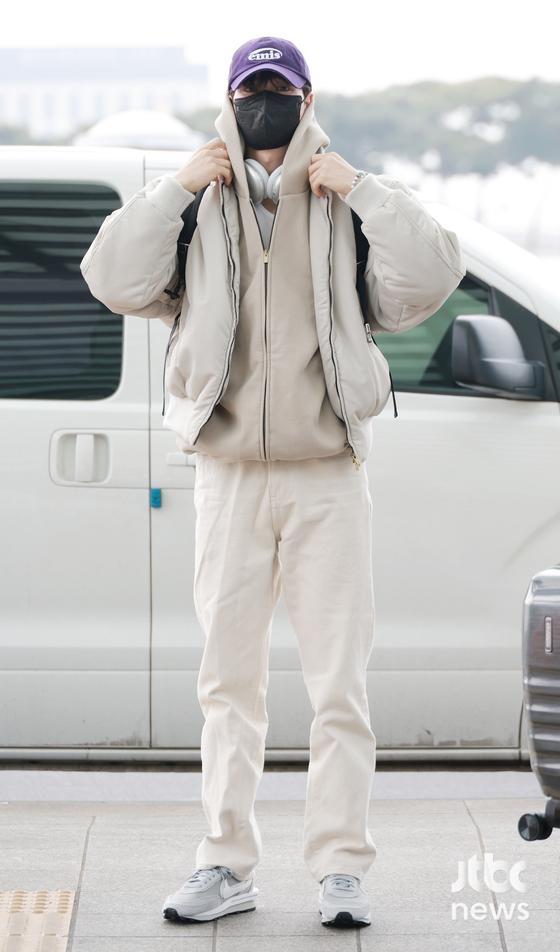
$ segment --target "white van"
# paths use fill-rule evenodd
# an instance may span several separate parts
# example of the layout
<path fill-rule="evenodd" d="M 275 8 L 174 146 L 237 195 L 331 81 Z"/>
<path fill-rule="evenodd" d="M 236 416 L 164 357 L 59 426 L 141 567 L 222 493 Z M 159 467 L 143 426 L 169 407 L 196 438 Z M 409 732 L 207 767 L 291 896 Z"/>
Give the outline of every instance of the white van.
<path fill-rule="evenodd" d="M 194 531 L 193 489 L 195 456 L 177 452 L 174 432 L 162 429 L 162 371 L 169 330 L 162 321 L 115 316 L 91 296 L 78 266 L 105 217 L 151 179 L 182 167 L 189 153 L 103 148 L 0 146 L 0 312 L 1 514 L 0 755 L 3 759 L 198 759 L 202 717 L 195 688 L 204 639 L 192 603 Z M 374 578 L 378 621 L 369 677 L 370 709 L 380 760 L 409 758 L 527 760 L 522 724 L 521 629 L 523 600 L 532 575 L 557 560 L 560 534 L 560 292 L 536 257 L 447 207 L 425 200 L 431 213 L 459 236 L 468 271 L 460 286 L 432 318 L 402 334 L 378 333 L 375 338 L 390 362 L 399 410 L 395 419 L 392 398 L 374 422 L 374 446 L 367 464 L 374 507 Z M 301 674 L 297 643 L 281 601 L 273 623 L 267 749 L 269 759 L 306 759 L 312 712 Z"/>

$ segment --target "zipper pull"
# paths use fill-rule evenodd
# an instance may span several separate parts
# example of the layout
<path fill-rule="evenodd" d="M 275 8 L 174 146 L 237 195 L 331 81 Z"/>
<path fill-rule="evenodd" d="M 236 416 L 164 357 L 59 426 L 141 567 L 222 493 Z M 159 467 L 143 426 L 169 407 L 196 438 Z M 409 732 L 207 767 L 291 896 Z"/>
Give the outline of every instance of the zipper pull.
<path fill-rule="evenodd" d="M 357 469 L 359 469 L 361 465 L 360 461 L 356 456 L 348 440 L 346 440 L 345 445 L 349 450 L 351 454 L 352 461 Z"/>
<path fill-rule="evenodd" d="M 365 330 L 367 339 L 369 343 L 373 342 L 373 336 L 372 336 L 370 324 L 366 322 L 364 325 Z"/>
<path fill-rule="evenodd" d="M 264 255 L 264 263 L 267 264 L 268 262 L 268 249 L 263 249 Z"/>

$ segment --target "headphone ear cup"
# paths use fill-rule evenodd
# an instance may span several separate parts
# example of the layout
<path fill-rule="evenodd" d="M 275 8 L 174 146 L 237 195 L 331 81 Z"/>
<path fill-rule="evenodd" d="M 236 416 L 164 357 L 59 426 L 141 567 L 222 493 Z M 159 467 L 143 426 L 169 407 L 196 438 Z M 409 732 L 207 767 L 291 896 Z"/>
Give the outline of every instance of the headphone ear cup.
<path fill-rule="evenodd" d="M 282 165 L 279 165 L 269 176 L 267 186 L 267 196 L 276 203 L 278 203 L 279 197 L 280 185 L 282 173 Z"/>
<path fill-rule="evenodd" d="M 244 162 L 249 190 L 251 198 L 255 203 L 261 203 L 266 196 L 269 176 L 265 168 L 256 159 L 248 158 Z"/>

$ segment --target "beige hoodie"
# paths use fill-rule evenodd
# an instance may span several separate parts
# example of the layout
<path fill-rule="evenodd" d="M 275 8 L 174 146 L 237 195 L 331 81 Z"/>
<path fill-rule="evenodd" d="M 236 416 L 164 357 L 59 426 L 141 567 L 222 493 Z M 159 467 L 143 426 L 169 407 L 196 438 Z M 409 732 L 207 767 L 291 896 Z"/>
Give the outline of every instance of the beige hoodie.
<path fill-rule="evenodd" d="M 335 413 L 327 393 L 316 328 L 308 233 L 310 189 L 307 168 L 313 154 L 330 141 L 313 116 L 313 102 L 306 108 L 284 157 L 279 199 L 273 222 L 268 252 L 266 256 L 253 203 L 250 197 L 243 158 L 243 141 L 230 100 L 226 98 L 214 125 L 227 147 L 233 170 L 233 185 L 239 204 L 240 226 L 240 313 L 228 385 L 222 398 L 202 430 L 196 444 L 198 451 L 229 459 L 300 459 L 338 454 L 346 448 L 346 429 L 343 422 Z"/>

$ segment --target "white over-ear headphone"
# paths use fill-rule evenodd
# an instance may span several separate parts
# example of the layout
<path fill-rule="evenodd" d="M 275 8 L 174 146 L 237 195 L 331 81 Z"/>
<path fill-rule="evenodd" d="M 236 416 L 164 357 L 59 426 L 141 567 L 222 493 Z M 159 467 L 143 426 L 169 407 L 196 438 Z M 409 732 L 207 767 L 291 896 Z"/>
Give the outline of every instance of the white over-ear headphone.
<path fill-rule="evenodd" d="M 279 196 L 280 184 L 283 168 L 282 164 L 269 174 L 265 168 L 256 160 L 248 157 L 244 162 L 251 200 L 259 204 L 268 197 L 278 204 Z M 317 151 L 322 153 L 326 151 L 323 145 Z"/>
<path fill-rule="evenodd" d="M 278 203 L 279 197 L 280 183 L 283 166 L 281 165 L 274 170 L 269 174 L 262 164 L 251 158 L 247 158 L 244 162 L 250 195 L 254 202 L 259 203 L 268 198 L 272 199 L 276 203 Z"/>

